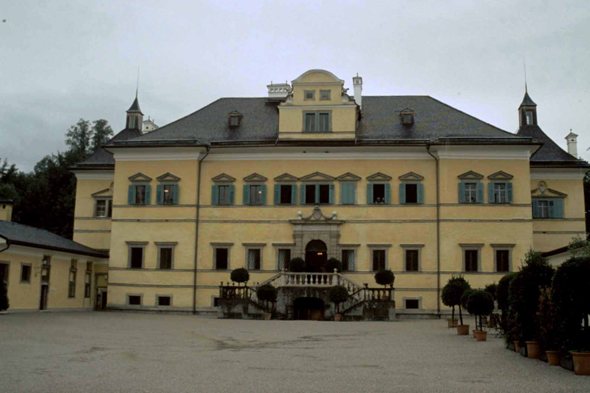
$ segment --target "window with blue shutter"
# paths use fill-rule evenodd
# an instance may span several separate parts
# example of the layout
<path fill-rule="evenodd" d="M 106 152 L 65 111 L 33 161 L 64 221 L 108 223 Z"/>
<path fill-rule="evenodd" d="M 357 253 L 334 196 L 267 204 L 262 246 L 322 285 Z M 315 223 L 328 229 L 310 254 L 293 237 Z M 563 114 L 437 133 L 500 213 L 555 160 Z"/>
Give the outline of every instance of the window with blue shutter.
<path fill-rule="evenodd" d="M 335 202 L 335 186 L 332 184 L 330 184 L 329 187 L 329 204 L 334 204 Z"/>
<path fill-rule="evenodd" d="M 424 203 L 424 185 L 422 184 L 418 184 L 418 199 L 417 203 L 422 204 Z"/>
<path fill-rule="evenodd" d="M 250 186 L 248 185 L 243 185 L 243 204 L 245 205 L 249 205 L 250 203 Z"/>
<path fill-rule="evenodd" d="M 401 204 L 405 204 L 406 202 L 406 185 L 405 183 L 401 183 L 399 186 L 399 203 Z"/>
<path fill-rule="evenodd" d="M 560 218 L 564 218 L 564 198 L 559 198 L 543 199 L 535 198 L 532 200 L 533 212 L 533 218 L 543 219 Z"/>
<path fill-rule="evenodd" d="M 213 184 L 212 189 L 211 198 L 212 196 L 211 204 L 214 205 L 218 205 L 219 203 L 219 187 L 218 185 L 214 185 Z"/>
<path fill-rule="evenodd" d="M 233 205 L 234 203 L 235 192 L 235 188 L 234 185 L 231 185 L 227 186 L 229 189 L 229 201 L 225 204 Z"/>
<path fill-rule="evenodd" d="M 341 204 L 355 204 L 355 192 L 356 184 L 352 183 L 343 183 L 345 184 L 341 184 Z"/>
<path fill-rule="evenodd" d="M 559 198 L 553 200 L 553 213 L 552 218 L 564 218 L 564 200 L 565 199 Z"/>
<path fill-rule="evenodd" d="M 156 203 L 159 205 L 169 205 L 178 204 L 178 184 L 158 184 L 156 188 Z"/>
<path fill-rule="evenodd" d="M 483 183 L 478 182 L 474 181 L 465 181 L 459 183 L 458 188 L 459 203 L 483 203 L 484 187 Z"/>
<path fill-rule="evenodd" d="M 374 203 L 373 192 L 373 184 L 367 184 L 367 204 L 372 204 Z"/>
<path fill-rule="evenodd" d="M 160 205 L 164 204 L 164 198 L 163 193 L 164 193 L 163 189 L 163 185 L 159 184 L 157 185 L 156 198 L 156 202 L 159 206 Z"/>
<path fill-rule="evenodd" d="M 335 189 L 333 184 L 305 184 L 301 186 L 301 203 L 309 205 L 320 204 L 334 204 L 334 195 Z"/>
<path fill-rule="evenodd" d="M 400 204 L 413 204 L 424 203 L 424 191 L 423 184 L 417 183 L 401 183 L 399 187 L 399 198 Z"/>
<path fill-rule="evenodd" d="M 391 184 L 372 183 L 367 185 L 367 204 L 391 204 Z"/>
<path fill-rule="evenodd" d="M 151 187 L 150 185 L 146 185 L 145 188 L 145 205 L 150 205 L 151 203 Z"/>
<path fill-rule="evenodd" d="M 297 203 L 297 186 L 295 185 L 291 185 L 291 203 L 292 205 L 296 205 Z"/>
<path fill-rule="evenodd" d="M 385 184 L 385 194 L 384 203 L 386 204 L 390 204 L 391 202 L 391 185 L 389 184 Z"/>
<path fill-rule="evenodd" d="M 252 184 L 254 185 L 243 185 L 243 205 L 266 205 L 266 185 Z"/>
<path fill-rule="evenodd" d="M 512 184 L 505 182 L 489 182 L 488 185 L 488 203 L 503 204 L 512 202 Z"/>
<path fill-rule="evenodd" d="M 129 185 L 128 190 L 128 205 L 134 205 L 135 203 L 135 185 Z"/>

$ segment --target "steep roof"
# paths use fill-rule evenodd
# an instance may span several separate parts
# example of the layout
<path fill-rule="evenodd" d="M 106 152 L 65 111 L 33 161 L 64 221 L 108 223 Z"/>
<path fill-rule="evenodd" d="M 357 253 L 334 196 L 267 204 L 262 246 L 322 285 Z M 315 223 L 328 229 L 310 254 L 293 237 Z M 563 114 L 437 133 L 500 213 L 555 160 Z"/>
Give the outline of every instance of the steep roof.
<path fill-rule="evenodd" d="M 111 169 L 114 167 L 115 161 L 112 154 L 101 147 L 91 154 L 87 159 L 71 168 L 72 169 Z M 134 129 L 124 129 L 117 134 L 106 143 L 108 144 L 117 141 L 132 139 L 142 135 L 141 131 Z"/>
<path fill-rule="evenodd" d="M 525 106 L 538 106 L 533 101 L 528 94 L 528 91 L 525 91 L 525 95 L 521 104 L 520 103 L 520 107 Z"/>
<path fill-rule="evenodd" d="M 518 131 L 517 135 L 532 138 L 544 144 L 531 158 L 531 164 L 550 164 L 580 167 L 590 167 L 590 165 L 584 161 L 580 160 L 566 152 L 553 141 L 549 136 L 545 134 L 539 126 L 535 125 L 527 125 L 521 127 Z"/>
<path fill-rule="evenodd" d="M 138 112 L 142 114 L 143 114 L 141 111 L 138 100 L 138 97 L 136 96 L 131 106 L 127 111 L 128 112 Z"/>
<path fill-rule="evenodd" d="M 29 226 L 7 221 L 0 221 L 0 235 L 8 240 L 9 244 L 64 252 L 101 258 L 108 258 L 108 253 L 93 249 L 45 230 Z"/>

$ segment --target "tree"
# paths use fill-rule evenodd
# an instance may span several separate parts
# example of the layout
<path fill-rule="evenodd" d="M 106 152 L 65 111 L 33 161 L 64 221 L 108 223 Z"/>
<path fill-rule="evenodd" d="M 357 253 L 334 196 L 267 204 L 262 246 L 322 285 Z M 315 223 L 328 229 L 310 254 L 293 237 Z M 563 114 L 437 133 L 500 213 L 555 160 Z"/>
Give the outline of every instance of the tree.
<path fill-rule="evenodd" d="M 349 296 L 348 290 L 343 286 L 339 285 L 338 285 L 331 288 L 330 289 L 328 293 L 328 296 L 331 302 L 335 304 L 336 314 L 340 313 L 339 312 L 339 305 L 347 300 Z"/>
<path fill-rule="evenodd" d="M 265 284 L 257 289 L 257 296 L 258 300 L 266 303 L 265 306 L 269 309 L 268 303 L 272 303 L 270 308 L 271 312 L 272 312 L 274 308 L 274 303 L 276 302 L 278 293 L 276 288 L 269 284 Z"/>
<path fill-rule="evenodd" d="M 305 271 L 305 265 L 306 267 L 305 261 L 301 258 L 295 258 L 290 261 L 289 266 L 289 270 L 292 272 L 300 273 Z"/>
<path fill-rule="evenodd" d="M 249 274 L 248 270 L 244 268 L 240 268 L 233 270 L 231 273 L 230 278 L 233 282 L 237 282 L 239 284 L 248 282 L 250 277 Z"/>
<path fill-rule="evenodd" d="M 394 274 L 391 270 L 385 269 L 378 271 L 375 275 L 375 280 L 377 284 L 386 286 L 388 285 L 392 285 L 394 282 L 395 278 Z"/>
<path fill-rule="evenodd" d="M 329 258 L 325 265 L 325 269 L 327 273 L 333 273 L 335 269 L 339 272 L 343 271 L 342 270 L 342 264 L 338 259 L 334 258 Z"/>
<path fill-rule="evenodd" d="M 475 328 L 480 331 L 483 330 L 482 317 L 491 314 L 494 308 L 494 301 L 492 295 L 488 292 L 484 290 L 473 290 L 468 297 L 466 305 L 469 313 L 476 316 L 476 324 Z M 477 323 L 479 319 L 479 329 Z"/>
<path fill-rule="evenodd" d="M 509 273 L 502 277 L 499 282 L 496 291 L 496 298 L 498 303 L 498 307 L 501 311 L 501 317 L 500 326 L 506 338 L 507 342 L 511 342 L 512 337 L 510 335 L 512 328 L 513 323 L 510 312 L 509 307 L 509 287 L 511 282 L 519 273 Z"/>
<path fill-rule="evenodd" d="M 1 165 L 0 166 L 0 184 L 8 184 L 13 182 L 16 175 L 17 175 L 18 171 L 18 170 L 15 164 L 9 164 L 7 159 L 5 158 Z"/>
<path fill-rule="evenodd" d="M 461 298 L 466 290 L 471 288 L 468 282 L 461 276 L 453 276 L 448 282 L 443 291 L 443 302 L 445 305 L 453 307 L 453 317 L 454 315 L 454 306 L 459 306 L 459 312 L 460 324 L 463 325 L 462 313 L 461 308 Z"/>
<path fill-rule="evenodd" d="M 73 152 L 77 156 L 79 161 L 82 161 L 91 151 L 91 146 L 92 132 L 89 121 L 82 119 L 80 119 L 77 124 L 70 127 L 66 134 L 66 143 L 69 147 L 69 150 Z"/>
<path fill-rule="evenodd" d="M 100 119 L 93 122 L 92 131 L 91 152 L 94 152 L 100 147 L 108 142 L 113 135 L 113 131 L 109 124 L 108 126 L 108 120 Z"/>

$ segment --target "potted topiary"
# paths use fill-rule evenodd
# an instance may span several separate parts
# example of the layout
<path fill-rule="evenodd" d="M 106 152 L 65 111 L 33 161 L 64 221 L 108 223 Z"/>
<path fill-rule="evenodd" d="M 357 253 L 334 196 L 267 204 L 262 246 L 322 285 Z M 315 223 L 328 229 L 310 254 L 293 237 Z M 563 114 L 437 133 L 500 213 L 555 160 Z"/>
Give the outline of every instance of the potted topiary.
<path fill-rule="evenodd" d="M 272 318 L 272 314 L 274 309 L 274 305 L 277 299 L 277 289 L 269 284 L 265 284 L 258 288 L 257 293 L 258 300 L 264 302 L 268 312 L 264 314 L 265 320 L 269 320 Z"/>
<path fill-rule="evenodd" d="M 231 272 L 230 279 L 234 282 L 238 283 L 238 284 L 242 283 L 246 283 L 248 282 L 250 277 L 249 274 L 248 270 L 244 268 L 240 268 L 236 269 Z"/>
<path fill-rule="evenodd" d="M 452 315 L 450 319 L 447 319 L 448 323 L 448 328 L 452 328 L 457 327 L 457 320 L 455 317 L 455 306 L 459 304 L 454 302 L 453 293 L 453 286 L 455 278 L 456 277 L 452 277 L 442 289 L 441 297 L 443 304 L 449 307 L 452 307 Z"/>
<path fill-rule="evenodd" d="M 328 273 L 334 273 L 334 270 L 337 270 L 337 272 L 341 272 L 342 270 L 342 264 L 338 259 L 334 258 L 329 258 L 325 264 L 325 271 Z"/>
<path fill-rule="evenodd" d="M 0 282 L 0 314 L 6 314 L 9 307 L 9 300 L 7 294 L 7 290 L 3 281 L 1 279 Z"/>
<path fill-rule="evenodd" d="M 459 310 L 459 323 L 457 326 L 457 335 L 468 335 L 469 325 L 464 325 L 463 323 L 461 302 L 461 298 L 466 289 L 470 289 L 469 283 L 461 276 L 453 276 L 447 284 L 446 296 L 447 302 L 446 304 L 452 306 L 458 306 Z"/>
<path fill-rule="evenodd" d="M 496 292 L 496 297 L 501 314 L 499 324 L 499 331 L 503 334 L 507 344 L 512 344 L 514 338 L 511 333 L 513 329 L 513 317 L 510 311 L 509 304 L 509 288 L 511 281 L 515 278 L 518 273 L 510 273 L 500 278 Z"/>
<path fill-rule="evenodd" d="M 489 284 L 484 287 L 484 290 L 489 293 L 492 297 L 494 301 L 494 307 L 495 305 L 496 297 L 496 293 L 498 285 L 495 283 L 491 284 Z M 489 328 L 495 327 L 497 324 L 497 316 L 498 315 L 493 312 L 492 312 L 489 317 L 487 324 Z"/>
<path fill-rule="evenodd" d="M 289 265 L 289 269 L 291 272 L 298 273 L 305 272 L 305 268 L 306 266 L 305 261 L 301 258 L 295 258 L 290 261 Z"/>
<path fill-rule="evenodd" d="M 468 309 L 467 307 L 469 296 L 476 290 L 469 288 L 464 291 L 462 296 L 461 297 L 461 306 L 471 314 Z M 475 333 L 477 329 L 477 319 L 476 319 L 475 327 L 476 328 L 472 329 L 473 338 L 477 338 Z"/>
<path fill-rule="evenodd" d="M 375 275 L 375 280 L 377 284 L 382 285 L 386 287 L 389 285 L 393 285 L 395 278 L 394 274 L 391 270 L 387 269 L 383 269 L 378 271 Z"/>
<path fill-rule="evenodd" d="M 561 353 L 558 349 L 557 330 L 558 317 L 556 308 L 552 296 L 552 288 L 546 288 L 541 291 L 541 295 L 539 299 L 539 310 L 536 317 L 537 332 L 537 336 L 539 340 L 540 349 L 546 353 L 549 365 L 554 366 L 560 365 L 561 359 Z"/>
<path fill-rule="evenodd" d="M 494 310 L 494 300 L 490 293 L 484 290 L 475 290 L 468 295 L 467 302 L 467 308 L 470 313 L 476 315 L 476 327 L 475 336 L 478 341 L 486 341 L 488 332 L 483 330 L 483 317 L 488 315 Z M 479 320 L 479 326 L 477 325 Z"/>
<path fill-rule="evenodd" d="M 334 321 L 341 321 L 343 316 L 339 311 L 339 305 L 347 300 L 349 296 L 348 290 L 343 286 L 337 285 L 329 289 L 328 296 L 331 302 L 335 304 L 335 308 Z"/>

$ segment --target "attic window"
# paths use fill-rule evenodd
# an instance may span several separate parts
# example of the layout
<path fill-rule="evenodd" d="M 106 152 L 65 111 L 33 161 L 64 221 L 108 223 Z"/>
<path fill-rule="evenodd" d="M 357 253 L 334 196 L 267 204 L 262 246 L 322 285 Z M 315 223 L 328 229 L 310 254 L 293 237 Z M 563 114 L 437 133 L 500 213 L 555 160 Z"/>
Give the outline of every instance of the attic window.
<path fill-rule="evenodd" d="M 401 123 L 404 125 L 410 125 L 414 124 L 414 111 L 409 109 L 404 110 L 400 112 Z"/>
<path fill-rule="evenodd" d="M 241 121 L 242 117 L 243 117 L 241 113 L 235 111 L 228 114 L 228 124 L 229 128 L 236 128 L 240 126 Z"/>

